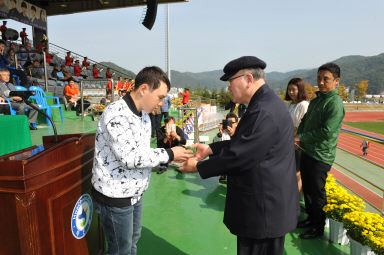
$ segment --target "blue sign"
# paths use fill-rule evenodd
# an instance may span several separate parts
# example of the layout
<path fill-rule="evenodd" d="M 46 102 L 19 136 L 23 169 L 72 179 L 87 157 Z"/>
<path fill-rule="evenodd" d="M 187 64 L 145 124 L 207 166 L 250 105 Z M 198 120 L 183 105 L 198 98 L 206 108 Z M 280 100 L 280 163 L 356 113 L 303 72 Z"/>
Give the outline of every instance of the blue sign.
<path fill-rule="evenodd" d="M 80 239 L 84 237 L 87 233 L 91 224 L 92 220 L 93 210 L 93 205 L 91 196 L 88 194 L 83 194 L 78 200 L 73 210 L 72 216 L 71 219 L 71 227 L 72 233 L 75 238 Z"/>

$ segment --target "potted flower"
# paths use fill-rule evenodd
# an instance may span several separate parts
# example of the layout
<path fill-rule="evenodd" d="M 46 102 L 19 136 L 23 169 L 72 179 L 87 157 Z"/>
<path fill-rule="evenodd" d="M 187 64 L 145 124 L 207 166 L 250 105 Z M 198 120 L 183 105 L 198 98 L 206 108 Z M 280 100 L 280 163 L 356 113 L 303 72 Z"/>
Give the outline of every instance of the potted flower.
<path fill-rule="evenodd" d="M 327 193 L 327 204 L 323 208 L 324 211 L 329 219 L 330 231 L 330 241 L 344 245 L 348 244 L 348 239 L 346 235 L 346 231 L 343 227 L 343 218 L 345 214 L 354 211 L 358 211 L 363 212 L 365 205 L 361 199 L 355 196 L 350 194 L 344 189 L 338 185 L 333 177 L 329 176 L 327 180 L 325 188 Z"/>
<path fill-rule="evenodd" d="M 348 213 L 344 215 L 343 220 L 344 226 L 347 230 L 347 234 L 350 238 L 351 241 L 350 252 L 351 255 L 363 255 L 370 254 L 371 249 L 377 254 L 384 254 L 384 219 L 380 215 L 373 213 L 367 212 L 353 211 L 355 212 Z"/>
<path fill-rule="evenodd" d="M 100 118 L 106 106 L 102 104 L 97 104 L 93 106 L 92 107 L 92 116 L 94 121 L 98 121 Z"/>

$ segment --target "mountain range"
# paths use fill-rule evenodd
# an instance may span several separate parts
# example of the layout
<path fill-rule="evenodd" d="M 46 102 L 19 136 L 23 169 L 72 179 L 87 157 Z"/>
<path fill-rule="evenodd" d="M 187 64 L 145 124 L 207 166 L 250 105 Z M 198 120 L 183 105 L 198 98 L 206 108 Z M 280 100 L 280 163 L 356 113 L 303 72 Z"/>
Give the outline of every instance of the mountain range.
<path fill-rule="evenodd" d="M 363 80 L 368 80 L 369 82 L 367 94 L 377 94 L 384 93 L 384 53 L 374 56 L 364 56 L 354 55 L 342 57 L 336 60 L 332 61 L 340 66 L 341 70 L 341 79 L 340 84 L 344 83 L 346 87 L 350 86 L 351 88 L 356 84 Z M 173 87 L 183 88 L 188 86 L 193 89 L 199 87 L 211 90 L 215 87 L 219 90 L 222 88 L 227 86 L 227 82 L 223 82 L 219 80 L 223 73 L 222 70 L 218 70 L 194 73 L 190 72 L 180 72 L 173 70 L 171 72 L 171 82 Z M 288 72 L 272 72 L 266 73 L 266 82 L 276 91 L 280 91 L 281 89 L 285 89 L 289 80 L 294 77 L 299 77 L 313 86 L 317 84 L 316 68 L 310 69 L 301 69 Z M 108 62 L 108 64 L 114 64 L 109 62 Z M 125 70 L 131 73 L 131 71 Z"/>

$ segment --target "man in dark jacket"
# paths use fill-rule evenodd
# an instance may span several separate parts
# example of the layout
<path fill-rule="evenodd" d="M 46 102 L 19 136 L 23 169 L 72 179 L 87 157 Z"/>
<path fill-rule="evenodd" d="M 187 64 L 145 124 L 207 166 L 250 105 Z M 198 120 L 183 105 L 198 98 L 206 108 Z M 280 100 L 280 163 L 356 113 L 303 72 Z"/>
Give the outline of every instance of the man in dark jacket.
<path fill-rule="evenodd" d="M 226 202 L 224 217 L 224 223 L 233 234 L 237 236 L 237 253 L 243 255 L 259 254 L 278 255 L 283 254 L 285 234 L 294 229 L 296 225 L 299 212 L 299 198 L 297 187 L 295 164 L 293 131 L 293 124 L 286 106 L 282 101 L 265 82 L 265 74 L 263 70 L 266 66 L 265 62 L 255 57 L 246 56 L 229 62 L 224 68 L 224 74 L 220 80 L 229 81 L 229 89 L 234 103 L 248 104 L 248 108 L 230 141 L 217 142 L 209 145 L 201 144 L 192 145 L 197 150 L 194 158 L 187 161 L 180 170 L 184 172 L 198 172 L 203 179 L 224 174 L 228 175 Z M 198 161 L 210 155 L 210 159 L 203 161 Z"/>

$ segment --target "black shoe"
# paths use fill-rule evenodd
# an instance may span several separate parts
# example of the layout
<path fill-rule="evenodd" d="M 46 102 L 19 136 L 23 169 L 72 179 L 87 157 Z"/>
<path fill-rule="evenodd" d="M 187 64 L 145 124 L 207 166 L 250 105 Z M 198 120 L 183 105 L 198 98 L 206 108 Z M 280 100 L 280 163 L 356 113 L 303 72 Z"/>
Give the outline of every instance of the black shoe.
<path fill-rule="evenodd" d="M 162 168 L 155 173 L 160 174 L 164 173 L 167 169 L 165 168 L 164 168 Z"/>
<path fill-rule="evenodd" d="M 308 219 L 301 221 L 298 222 L 297 227 L 298 228 L 306 228 L 311 226 L 312 224 L 310 220 Z"/>
<path fill-rule="evenodd" d="M 32 130 L 37 130 L 37 126 L 36 128 L 33 124 L 29 124 L 29 129 Z"/>
<path fill-rule="evenodd" d="M 324 233 L 324 229 L 322 228 L 310 228 L 309 230 L 299 235 L 301 236 L 298 236 L 302 239 L 313 239 L 318 237 L 322 237 Z"/>

